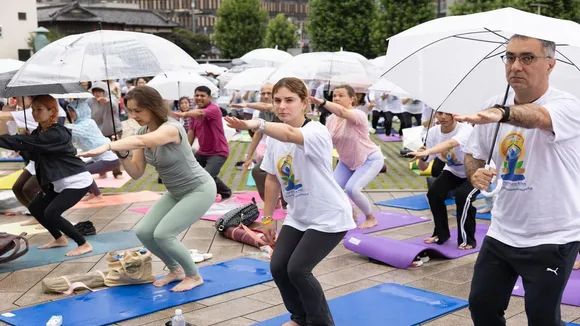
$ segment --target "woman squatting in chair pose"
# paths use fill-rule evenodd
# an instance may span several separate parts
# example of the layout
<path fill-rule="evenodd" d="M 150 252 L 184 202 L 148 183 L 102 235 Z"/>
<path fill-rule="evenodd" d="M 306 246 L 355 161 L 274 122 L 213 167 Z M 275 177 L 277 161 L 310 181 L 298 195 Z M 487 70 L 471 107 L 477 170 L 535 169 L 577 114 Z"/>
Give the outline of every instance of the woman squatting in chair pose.
<path fill-rule="evenodd" d="M 92 251 L 92 247 L 69 221 L 63 218 L 62 214 L 77 203 L 84 197 L 93 181 L 92 175 L 87 171 L 85 163 L 76 156 L 77 150 L 73 145 L 71 131 L 57 122 L 58 118 L 58 103 L 51 95 L 41 95 L 33 97 L 32 104 L 32 112 L 34 120 L 38 123 L 38 127 L 29 135 L 6 135 L 0 136 L 0 147 L 26 152 L 35 165 L 36 177 L 40 186 L 41 190 L 29 204 L 28 209 L 38 222 L 48 230 L 54 239 L 49 243 L 39 247 L 39 249 L 46 249 L 56 247 L 65 247 L 69 244 L 65 235 L 77 242 L 78 248 L 68 252 L 66 256 L 76 256 Z"/>
<path fill-rule="evenodd" d="M 179 234 L 191 226 L 203 216 L 214 202 L 217 192 L 214 180 L 199 164 L 193 154 L 183 125 L 176 120 L 167 118 L 169 113 L 160 94 L 153 88 L 146 86 L 137 86 L 126 95 L 128 115 L 142 126 L 135 135 L 103 145 L 79 155 L 86 157 L 96 157 L 110 150 L 117 152 L 125 171 L 135 180 L 143 176 L 147 164 L 153 165 L 168 190 L 151 208 L 136 226 L 136 233 L 143 245 L 166 264 L 170 272 L 163 278 L 154 282 L 154 286 L 161 287 L 173 282 L 182 281 L 171 289 L 176 292 L 187 291 L 204 283 L 188 250 L 177 238 Z M 132 150 L 132 158 L 128 157 Z"/>
<path fill-rule="evenodd" d="M 225 117 L 230 127 L 240 130 L 258 129 L 268 137 L 267 150 L 260 168 L 268 173 L 266 180 L 263 225 L 266 238 L 275 245 L 270 266 L 274 280 L 279 289 L 286 308 L 291 314 L 291 320 L 283 325 L 287 326 L 306 325 L 335 325 L 320 284 L 312 274 L 312 269 L 340 243 L 347 231 L 356 227 L 352 217 L 352 209 L 345 193 L 334 179 L 332 168 L 332 140 L 327 128 L 319 122 L 309 120 L 304 117 L 310 108 L 308 90 L 304 82 L 296 78 L 283 78 L 275 84 L 273 91 L 275 112 L 283 123 L 266 122 L 261 119 L 243 121 L 233 117 Z M 284 199 L 288 202 L 288 213 L 277 240 L 272 215 L 282 187 Z"/>
<path fill-rule="evenodd" d="M 379 147 L 370 139 L 367 116 L 364 112 L 353 107 L 356 100 L 356 93 L 350 85 L 343 85 L 335 88 L 333 94 L 333 103 L 313 97 L 309 98 L 315 103 L 324 107 L 333 114 L 327 120 L 326 125 L 332 137 L 333 143 L 339 155 L 339 161 L 334 171 L 334 177 L 341 188 L 345 188 L 347 194 L 366 217 L 366 221 L 361 224 L 359 228 L 372 228 L 378 224 L 372 212 L 372 207 L 367 197 L 363 194 L 362 189 L 379 174 L 384 164 L 384 157 Z M 353 215 L 356 221 L 356 215 L 353 208 Z"/>

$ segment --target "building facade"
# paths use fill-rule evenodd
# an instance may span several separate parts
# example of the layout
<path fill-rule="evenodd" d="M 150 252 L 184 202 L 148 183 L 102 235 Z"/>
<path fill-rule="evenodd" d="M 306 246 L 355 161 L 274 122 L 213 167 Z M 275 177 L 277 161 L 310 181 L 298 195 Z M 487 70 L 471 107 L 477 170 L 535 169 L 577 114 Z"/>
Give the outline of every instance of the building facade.
<path fill-rule="evenodd" d="M 31 51 L 28 45 L 28 41 L 32 33 L 37 27 L 37 17 L 36 4 L 35 0 L 20 0 L 18 1 L 2 1 L 2 10 L 0 10 L 0 58 L 7 59 L 12 59 L 26 61 L 31 55 Z"/>

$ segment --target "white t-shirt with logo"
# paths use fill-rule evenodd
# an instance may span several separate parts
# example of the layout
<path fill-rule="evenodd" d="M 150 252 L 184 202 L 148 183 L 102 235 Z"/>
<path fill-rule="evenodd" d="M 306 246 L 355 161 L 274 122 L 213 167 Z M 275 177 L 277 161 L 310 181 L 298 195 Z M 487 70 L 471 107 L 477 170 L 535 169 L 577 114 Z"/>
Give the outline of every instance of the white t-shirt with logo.
<path fill-rule="evenodd" d="M 493 161 L 497 164 L 498 177 L 503 178 L 503 186 L 494 204 L 492 212 L 493 218 L 487 235 L 513 247 L 530 247 L 545 244 L 563 244 L 580 240 L 580 201 L 577 197 L 580 183 L 580 100 L 568 93 L 550 87 L 547 92 L 533 103 L 543 107 L 549 112 L 554 132 L 537 129 L 528 129 L 506 124 L 501 125 L 493 155 Z M 496 124 L 477 125 L 465 149 L 476 159 L 487 160 L 490 151 Z M 484 109 L 502 103 L 503 95 L 491 99 L 483 105 Z M 514 92 L 509 94 L 506 105 L 514 105 Z"/>
<path fill-rule="evenodd" d="M 334 179 L 332 167 L 332 153 L 333 147 L 330 134 L 326 127 L 319 122 L 311 121 L 300 129 L 304 138 L 304 145 L 298 145 L 291 143 L 283 143 L 268 136 L 267 149 L 260 168 L 268 173 L 275 175 L 279 180 L 285 201 L 288 202 L 288 215 L 283 223 L 301 231 L 311 229 L 328 233 L 334 233 L 346 231 L 356 227 L 352 214 L 352 208 L 347 196 Z"/>
<path fill-rule="evenodd" d="M 442 133 L 440 124 L 431 128 L 427 136 L 427 142 L 426 144 L 427 148 L 432 148 L 445 141 L 452 139 L 458 141 L 459 145 L 443 153 L 435 155 L 430 155 L 427 161 L 432 161 L 437 157 L 441 159 L 445 164 L 444 170 L 448 171 L 460 178 L 467 178 L 464 163 L 464 156 L 465 156 L 463 148 L 467 143 L 473 129 L 472 125 L 465 123 L 457 123 L 455 129 L 448 133 Z"/>
<path fill-rule="evenodd" d="M 404 104 L 403 105 L 403 111 L 412 114 L 422 114 L 425 106 L 423 102 L 416 100 L 411 99 Z"/>

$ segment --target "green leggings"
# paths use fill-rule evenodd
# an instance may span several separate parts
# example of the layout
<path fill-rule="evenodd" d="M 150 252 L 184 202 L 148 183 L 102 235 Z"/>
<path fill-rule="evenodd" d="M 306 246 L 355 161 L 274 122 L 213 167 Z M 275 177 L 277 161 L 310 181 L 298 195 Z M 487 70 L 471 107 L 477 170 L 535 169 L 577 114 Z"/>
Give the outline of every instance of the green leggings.
<path fill-rule="evenodd" d="M 170 271 L 176 271 L 180 266 L 184 269 L 186 276 L 194 276 L 198 274 L 197 268 L 190 255 L 189 251 L 176 237 L 201 218 L 209 209 L 215 200 L 216 194 L 216 186 L 214 182 L 206 182 L 180 198 L 176 198 L 168 193 L 164 194 L 151 208 L 138 224 L 136 228 L 136 232 L 137 236 L 144 246 L 153 254 L 160 258 L 167 266 Z"/>

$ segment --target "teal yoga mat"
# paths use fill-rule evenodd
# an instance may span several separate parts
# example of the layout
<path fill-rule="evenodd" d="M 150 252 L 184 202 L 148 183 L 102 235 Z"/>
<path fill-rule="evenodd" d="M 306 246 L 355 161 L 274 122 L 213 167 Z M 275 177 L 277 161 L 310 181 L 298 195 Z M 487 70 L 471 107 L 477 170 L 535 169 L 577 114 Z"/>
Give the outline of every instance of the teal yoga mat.
<path fill-rule="evenodd" d="M 90 236 L 86 236 L 86 240 L 93 246 L 93 251 L 84 255 L 72 257 L 64 256 L 67 252 L 77 247 L 73 240 L 69 240 L 69 247 L 45 249 L 38 249 L 39 246 L 31 247 L 25 255 L 11 262 L 0 264 L 0 273 L 4 273 L 46 265 L 70 260 L 80 258 L 103 254 L 112 251 L 122 250 L 142 246 L 134 231 L 119 231 L 115 232 L 108 232 Z"/>

